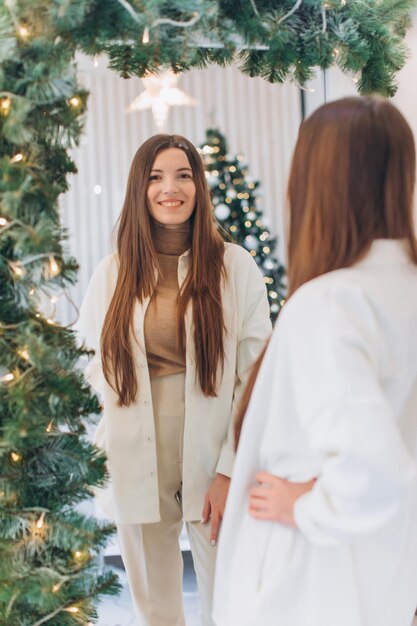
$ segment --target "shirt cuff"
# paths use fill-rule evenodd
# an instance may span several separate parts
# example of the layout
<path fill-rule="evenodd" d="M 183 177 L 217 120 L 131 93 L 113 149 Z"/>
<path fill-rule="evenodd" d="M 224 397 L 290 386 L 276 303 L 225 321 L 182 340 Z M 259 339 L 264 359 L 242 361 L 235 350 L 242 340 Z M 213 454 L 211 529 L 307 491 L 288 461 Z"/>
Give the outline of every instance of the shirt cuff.
<path fill-rule="evenodd" d="M 218 462 L 216 468 L 216 473 L 222 474 L 231 477 L 232 475 L 233 468 L 235 457 L 234 451 L 224 447 L 221 451 Z"/>

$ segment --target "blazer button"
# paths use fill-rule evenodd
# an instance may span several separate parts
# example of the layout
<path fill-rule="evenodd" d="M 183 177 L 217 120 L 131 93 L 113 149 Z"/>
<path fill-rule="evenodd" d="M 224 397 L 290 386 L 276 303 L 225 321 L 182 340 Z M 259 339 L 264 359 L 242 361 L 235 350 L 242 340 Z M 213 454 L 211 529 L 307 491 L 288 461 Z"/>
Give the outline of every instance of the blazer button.
<path fill-rule="evenodd" d="M 151 440 L 153 439 L 149 436 L 145 439 L 149 442 L 153 441 Z"/>
<path fill-rule="evenodd" d="M 145 364 L 141 362 L 140 364 L 140 368 L 143 369 L 145 366 Z"/>
<path fill-rule="evenodd" d="M 149 404 L 148 400 L 144 400 L 143 404 L 146 406 L 150 405 Z"/>

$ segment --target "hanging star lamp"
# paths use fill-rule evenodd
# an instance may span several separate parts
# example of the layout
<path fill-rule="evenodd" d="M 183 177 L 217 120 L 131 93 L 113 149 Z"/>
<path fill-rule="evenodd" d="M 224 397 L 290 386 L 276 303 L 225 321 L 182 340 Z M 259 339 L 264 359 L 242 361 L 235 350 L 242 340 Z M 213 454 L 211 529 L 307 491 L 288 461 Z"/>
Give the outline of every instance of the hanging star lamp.
<path fill-rule="evenodd" d="M 148 74 L 141 80 L 146 90 L 134 99 L 127 109 L 127 112 L 133 112 L 147 109 L 151 109 L 153 114 L 156 125 L 159 131 L 165 130 L 169 112 L 171 106 L 195 106 L 197 101 L 179 89 L 176 85 L 179 79 L 179 75 L 174 74 L 171 70 L 164 70 L 157 74 Z"/>

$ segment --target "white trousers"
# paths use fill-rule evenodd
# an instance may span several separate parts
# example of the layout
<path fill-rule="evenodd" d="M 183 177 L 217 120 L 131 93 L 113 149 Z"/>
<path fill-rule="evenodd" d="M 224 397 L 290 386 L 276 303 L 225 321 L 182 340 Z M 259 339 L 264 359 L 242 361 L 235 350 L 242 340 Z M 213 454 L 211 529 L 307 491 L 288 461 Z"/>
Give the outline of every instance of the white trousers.
<path fill-rule="evenodd" d="M 183 525 L 181 502 L 184 413 L 184 373 L 170 376 L 154 377 L 151 383 L 155 423 L 158 469 L 158 479 L 161 521 L 157 523 L 141 524 L 117 524 L 119 543 L 139 626 L 185 626 L 182 598 L 183 563 L 179 542 L 179 536 Z M 185 522 L 193 558 L 202 609 L 201 618 L 203 626 L 214 626 L 211 616 L 216 547 L 210 545 L 210 524 L 202 525 L 200 520 L 193 522 Z"/>

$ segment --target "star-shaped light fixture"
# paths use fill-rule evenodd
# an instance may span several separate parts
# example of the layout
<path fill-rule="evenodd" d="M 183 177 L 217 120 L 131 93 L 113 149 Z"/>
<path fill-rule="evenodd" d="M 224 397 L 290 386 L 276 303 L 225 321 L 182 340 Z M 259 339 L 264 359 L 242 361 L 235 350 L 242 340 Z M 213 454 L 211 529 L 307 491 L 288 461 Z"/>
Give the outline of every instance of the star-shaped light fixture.
<path fill-rule="evenodd" d="M 141 79 L 145 89 L 127 108 L 127 112 L 132 112 L 151 108 L 157 128 L 161 131 L 165 128 L 169 112 L 170 106 L 195 106 L 198 102 L 176 87 L 176 85 L 179 79 L 179 75 L 175 75 L 171 70 L 163 70 L 158 75 L 150 74 Z"/>

